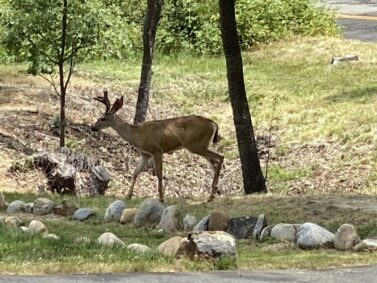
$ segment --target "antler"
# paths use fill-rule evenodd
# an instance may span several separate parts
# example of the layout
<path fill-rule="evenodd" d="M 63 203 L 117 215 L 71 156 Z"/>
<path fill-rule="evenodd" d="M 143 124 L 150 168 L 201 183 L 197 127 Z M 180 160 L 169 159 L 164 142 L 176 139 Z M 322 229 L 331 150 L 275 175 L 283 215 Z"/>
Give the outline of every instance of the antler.
<path fill-rule="evenodd" d="M 123 105 L 123 96 L 119 97 L 121 98 L 116 99 L 116 100 L 113 105 L 110 111 L 112 113 L 114 113 L 118 111 Z"/>
<path fill-rule="evenodd" d="M 106 113 L 108 113 L 110 109 L 110 102 L 108 96 L 108 90 L 104 90 L 103 94 L 105 95 L 103 97 L 99 96 L 98 95 L 95 99 L 94 97 L 95 100 L 100 102 L 104 104 L 105 104 L 106 108 Z"/>

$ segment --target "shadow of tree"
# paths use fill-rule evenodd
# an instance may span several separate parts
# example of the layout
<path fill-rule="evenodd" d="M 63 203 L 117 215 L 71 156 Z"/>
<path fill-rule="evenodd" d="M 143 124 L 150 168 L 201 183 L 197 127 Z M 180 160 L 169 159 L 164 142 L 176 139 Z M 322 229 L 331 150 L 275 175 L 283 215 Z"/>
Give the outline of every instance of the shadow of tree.
<path fill-rule="evenodd" d="M 360 89 L 360 88 L 347 91 L 340 92 L 334 95 L 325 98 L 329 101 L 333 103 L 337 103 L 349 101 L 352 101 L 360 103 L 365 103 L 366 101 L 364 100 L 369 99 L 370 99 L 376 96 L 377 96 L 377 86 L 372 86 L 374 87 L 368 87 Z"/>

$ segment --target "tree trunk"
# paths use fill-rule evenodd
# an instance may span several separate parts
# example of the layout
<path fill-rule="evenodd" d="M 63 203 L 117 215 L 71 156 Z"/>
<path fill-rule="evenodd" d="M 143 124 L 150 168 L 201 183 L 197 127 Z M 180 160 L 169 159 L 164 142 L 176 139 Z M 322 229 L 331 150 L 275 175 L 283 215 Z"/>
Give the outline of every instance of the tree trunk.
<path fill-rule="evenodd" d="M 235 0 L 219 0 L 220 14 L 221 33 L 226 61 L 227 75 L 229 92 L 237 138 L 242 170 L 244 188 L 245 194 L 267 192 L 264 178 L 261 169 L 254 132 L 245 89 L 243 71 L 243 66 L 236 24 L 235 13 Z"/>
<path fill-rule="evenodd" d="M 157 29 L 161 14 L 163 0 L 148 0 L 148 4 L 147 13 L 145 17 L 144 23 L 143 38 L 143 59 L 142 66 L 140 83 L 138 93 L 138 98 L 136 107 L 136 111 L 134 119 L 134 124 L 140 123 L 144 122 L 146 117 L 149 101 L 149 96 L 152 74 L 152 66 L 154 47 Z"/>
<path fill-rule="evenodd" d="M 63 0 L 63 6 L 61 38 L 61 43 L 59 57 L 58 65 L 59 69 L 59 73 L 60 95 L 60 131 L 59 135 L 60 139 L 59 146 L 64 148 L 65 144 L 65 125 L 66 127 L 65 108 L 66 87 L 64 79 L 64 64 L 66 40 L 67 24 L 68 4 L 68 0 Z"/>

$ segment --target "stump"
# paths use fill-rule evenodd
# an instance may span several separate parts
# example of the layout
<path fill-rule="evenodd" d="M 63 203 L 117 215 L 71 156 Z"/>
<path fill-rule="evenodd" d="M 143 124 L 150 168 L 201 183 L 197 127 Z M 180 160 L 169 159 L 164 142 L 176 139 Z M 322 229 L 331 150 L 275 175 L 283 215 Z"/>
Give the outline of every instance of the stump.
<path fill-rule="evenodd" d="M 88 156 L 82 153 L 75 152 L 67 148 L 60 148 L 57 153 L 42 152 L 34 155 L 34 165 L 38 168 L 42 169 L 48 180 L 48 189 L 59 194 L 68 194 L 84 196 L 92 196 L 103 195 L 108 188 L 108 184 L 110 180 L 110 174 L 101 164 L 99 160 Z"/>

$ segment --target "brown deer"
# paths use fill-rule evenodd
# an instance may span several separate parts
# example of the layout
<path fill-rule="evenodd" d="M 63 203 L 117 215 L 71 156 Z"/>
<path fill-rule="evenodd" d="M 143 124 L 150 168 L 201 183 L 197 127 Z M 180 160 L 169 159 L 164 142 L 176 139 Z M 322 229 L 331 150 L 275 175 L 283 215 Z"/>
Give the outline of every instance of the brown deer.
<path fill-rule="evenodd" d="M 218 191 L 217 186 L 220 172 L 224 157 L 210 150 L 209 146 L 212 140 L 215 144 L 218 140 L 218 125 L 213 121 L 203 117 L 193 115 L 162 120 L 149 121 L 141 124 L 134 125 L 128 123 L 118 116 L 116 112 L 123 107 L 123 96 L 116 100 L 112 106 L 111 105 L 108 96 L 108 92 L 104 90 L 104 96 L 94 99 L 106 105 L 106 110 L 103 116 L 92 126 L 92 130 L 96 131 L 111 127 L 125 140 L 136 147 L 141 156 L 139 163 L 133 174 L 131 186 L 128 193 L 128 197 L 131 198 L 136 180 L 140 172 L 145 168 L 149 161 L 153 161 L 154 165 L 154 169 L 158 179 L 159 200 L 163 203 L 164 199 L 162 180 L 162 172 L 163 154 L 172 152 L 184 148 L 195 154 L 205 157 L 212 165 L 214 172 L 214 176 L 210 195 L 208 201 L 213 200 L 214 196 Z"/>

